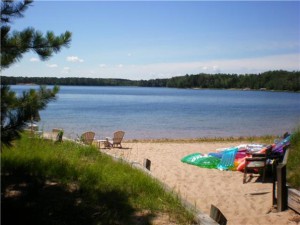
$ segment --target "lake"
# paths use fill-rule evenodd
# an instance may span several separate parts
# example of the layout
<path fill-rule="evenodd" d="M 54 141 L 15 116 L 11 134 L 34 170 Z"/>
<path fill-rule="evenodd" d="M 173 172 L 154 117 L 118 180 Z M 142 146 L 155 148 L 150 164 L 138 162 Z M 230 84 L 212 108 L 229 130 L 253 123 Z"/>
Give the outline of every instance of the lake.
<path fill-rule="evenodd" d="M 47 109 L 40 112 L 42 119 L 39 123 L 39 128 L 47 132 L 55 128 L 63 128 L 67 137 L 75 138 L 82 133 L 90 130 L 96 132 L 97 138 L 111 137 L 115 130 L 125 130 L 125 139 L 188 138 L 212 137 L 250 136 L 269 135 L 281 135 L 286 131 L 292 132 L 300 123 L 300 94 L 287 92 L 249 91 L 231 90 L 204 90 L 160 88 L 126 87 L 96 87 L 74 86 L 61 86 L 57 100 L 49 103 Z M 12 89 L 19 93 L 30 88 L 38 88 L 38 86 L 30 86 L 12 85 Z"/>

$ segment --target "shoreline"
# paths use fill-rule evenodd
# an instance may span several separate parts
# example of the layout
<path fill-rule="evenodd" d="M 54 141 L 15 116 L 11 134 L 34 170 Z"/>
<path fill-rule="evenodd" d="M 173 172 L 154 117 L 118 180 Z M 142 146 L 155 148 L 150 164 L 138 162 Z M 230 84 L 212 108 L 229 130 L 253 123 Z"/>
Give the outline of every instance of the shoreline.
<path fill-rule="evenodd" d="M 220 142 L 237 142 L 246 141 L 250 143 L 257 142 L 264 142 L 264 144 L 269 144 L 273 143 L 275 139 L 280 139 L 281 137 L 277 135 L 263 135 L 259 136 L 231 136 L 217 137 L 219 136 L 214 137 L 210 137 L 188 138 L 156 138 L 142 139 L 144 138 L 137 139 L 135 138 L 131 139 L 127 139 L 126 136 L 124 138 L 122 142 L 123 143 L 198 143 L 205 142 L 209 143 Z M 50 131 L 46 131 L 42 133 L 45 138 L 53 138 L 53 133 Z M 64 140 L 75 141 L 76 138 L 71 138 L 67 136 L 63 136 Z"/>
<path fill-rule="evenodd" d="M 123 140 L 123 142 L 128 143 L 138 143 L 136 142 L 146 143 L 150 142 L 151 143 L 186 143 L 211 142 L 232 142 L 247 141 L 251 142 L 256 141 L 264 141 L 271 142 L 279 138 L 281 138 L 275 135 L 263 135 L 261 136 L 239 136 L 233 137 L 235 136 L 229 137 L 212 137 L 192 138 L 163 138 L 143 139 L 127 139 Z"/>
<path fill-rule="evenodd" d="M 207 143 L 214 142 L 238 142 L 242 141 L 255 142 L 257 141 L 272 142 L 276 139 L 282 138 L 277 135 L 262 135 L 260 136 L 234 136 L 214 137 L 210 137 L 188 138 L 156 138 L 142 139 L 144 138 L 138 139 L 126 139 L 126 135 L 124 138 L 122 142 L 123 143 L 194 143 L 209 142 Z M 43 133 L 43 137 L 51 139 L 52 137 L 53 139 L 53 133 L 50 131 L 44 131 Z M 67 140 L 71 141 L 76 139 L 68 137 L 69 136 L 63 136 L 64 139 Z"/>

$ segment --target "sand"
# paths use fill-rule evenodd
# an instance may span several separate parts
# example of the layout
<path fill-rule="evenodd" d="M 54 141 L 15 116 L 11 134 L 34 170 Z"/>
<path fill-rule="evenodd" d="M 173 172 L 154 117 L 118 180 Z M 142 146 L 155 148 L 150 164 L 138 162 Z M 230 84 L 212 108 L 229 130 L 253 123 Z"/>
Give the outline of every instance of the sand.
<path fill-rule="evenodd" d="M 123 147 L 122 149 L 115 148 L 109 149 L 102 148 L 101 151 L 113 156 L 120 157 L 131 162 L 138 163 L 142 165 L 145 158 L 151 160 L 151 175 L 158 179 L 179 194 L 181 198 L 193 205 L 199 210 L 204 213 L 209 214 L 212 203 L 219 208 L 228 220 L 229 225 L 241 224 L 245 225 L 288 224 L 298 224 L 292 220 L 299 219 L 299 215 L 292 210 L 288 210 L 279 213 L 272 209 L 272 182 L 267 182 L 263 183 L 258 180 L 258 175 L 245 184 L 243 184 L 243 173 L 236 171 L 222 171 L 215 169 L 207 169 L 183 163 L 180 160 L 186 155 L 197 152 L 204 153 L 214 152 L 217 148 L 224 148 L 246 143 L 238 143 L 222 142 L 214 143 L 210 142 L 194 143 L 185 142 L 181 143 L 167 142 L 160 143 L 150 142 L 129 142 L 122 143 Z"/>

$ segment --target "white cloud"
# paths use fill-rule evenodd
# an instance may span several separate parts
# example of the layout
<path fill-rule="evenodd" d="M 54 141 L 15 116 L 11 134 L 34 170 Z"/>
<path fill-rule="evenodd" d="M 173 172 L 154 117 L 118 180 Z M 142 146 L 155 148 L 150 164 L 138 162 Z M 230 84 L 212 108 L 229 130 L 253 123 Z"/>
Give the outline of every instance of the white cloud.
<path fill-rule="evenodd" d="M 56 64 L 47 64 L 47 67 L 51 68 L 55 68 L 59 66 Z"/>
<path fill-rule="evenodd" d="M 38 76 L 42 73 L 46 76 L 53 76 L 53 70 L 58 68 L 60 69 L 57 74 L 59 73 L 66 76 L 77 76 L 109 78 L 122 78 L 136 80 L 145 79 L 168 78 L 188 74 L 210 73 L 209 74 L 223 73 L 234 74 L 259 73 L 271 70 L 277 70 L 300 71 L 300 53 L 294 53 L 296 54 L 277 55 L 253 58 L 209 60 L 202 60 L 187 62 L 182 61 L 180 62 L 156 63 L 140 64 L 112 64 L 104 64 L 89 65 L 88 67 L 80 66 L 80 68 L 64 67 L 53 63 L 43 64 L 42 68 L 33 67 L 31 62 L 30 64 L 28 60 L 26 60 L 29 66 L 25 67 L 22 63 L 12 65 L 12 67 L 7 70 L 5 75 L 9 76 L 13 76 L 13 74 L 24 74 L 24 72 L 32 74 L 34 76 Z"/>
<path fill-rule="evenodd" d="M 66 59 L 67 61 L 72 62 L 80 62 L 80 63 L 84 62 L 84 60 L 79 58 L 80 57 L 74 56 L 68 56 Z"/>
<path fill-rule="evenodd" d="M 145 64 L 140 65 L 136 64 L 127 65 L 120 64 L 116 66 L 106 67 L 104 71 L 98 71 L 98 74 L 103 77 L 110 78 L 124 78 L 137 80 L 142 79 L 171 78 L 170 77 L 188 74 L 209 73 L 209 74 L 224 73 L 232 74 L 235 73 L 240 74 L 259 73 L 271 70 L 277 70 L 300 71 L 300 54 L 290 54 L 288 55 L 279 55 L 262 57 L 256 58 L 234 59 L 214 60 L 204 61 L 167 63 Z"/>
<path fill-rule="evenodd" d="M 64 67 L 62 71 L 61 70 L 61 74 L 69 74 L 71 69 L 69 68 L 71 67 Z"/>
<path fill-rule="evenodd" d="M 300 54 L 288 54 L 286 55 L 278 55 L 262 57 L 254 58 L 239 59 L 212 61 L 203 62 L 211 71 L 215 70 L 222 73 L 236 73 L 240 74 L 251 73 L 257 73 L 264 72 L 270 70 L 286 70 L 291 71 L 296 70 L 300 70 Z"/>
<path fill-rule="evenodd" d="M 31 62 L 37 62 L 41 61 L 37 58 L 33 57 L 28 60 Z"/>

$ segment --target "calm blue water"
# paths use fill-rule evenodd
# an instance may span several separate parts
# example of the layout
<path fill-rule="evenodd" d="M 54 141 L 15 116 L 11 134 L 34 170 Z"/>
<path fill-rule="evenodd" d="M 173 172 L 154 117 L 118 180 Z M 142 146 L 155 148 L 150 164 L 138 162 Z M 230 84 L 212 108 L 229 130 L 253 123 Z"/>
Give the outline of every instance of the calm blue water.
<path fill-rule="evenodd" d="M 49 131 L 53 128 L 63 128 L 66 136 L 74 138 L 84 132 L 90 130 L 95 131 L 98 139 L 111 135 L 115 130 L 122 130 L 126 131 L 125 138 L 130 139 L 173 138 L 186 138 L 232 136 L 249 136 L 271 134 L 280 135 L 287 131 L 292 132 L 295 127 L 300 124 L 300 93 L 294 93 L 253 91 L 219 90 L 203 90 L 156 88 L 124 87 L 85 87 L 62 86 L 57 100 L 49 104 L 46 110 L 40 112 L 42 120 L 39 124 L 44 131 Z M 19 93 L 29 86 L 12 86 L 12 89 Z"/>

